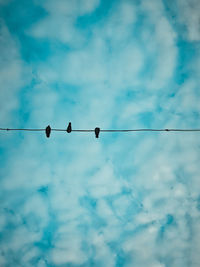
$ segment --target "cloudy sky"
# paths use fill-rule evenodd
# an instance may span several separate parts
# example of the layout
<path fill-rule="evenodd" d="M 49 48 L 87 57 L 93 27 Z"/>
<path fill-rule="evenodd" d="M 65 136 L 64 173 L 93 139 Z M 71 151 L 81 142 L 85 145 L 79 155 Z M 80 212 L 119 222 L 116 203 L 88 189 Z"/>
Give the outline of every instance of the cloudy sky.
<path fill-rule="evenodd" d="M 78 133 L 52 132 L 50 139 L 46 138 L 44 132 L 0 132 L 0 267 L 55 267 L 95 266 L 114 267 L 198 267 L 200 260 L 200 137 L 199 132 L 189 133 L 166 132 L 160 133 L 100 133 L 100 138 L 96 139 L 93 133 Z M 200 73 L 200 0 L 147 0 L 0 0 L 0 127 L 44 128 L 49 124 L 54 128 L 66 128 L 70 120 L 74 129 L 93 129 L 98 126 L 103 129 L 166 128 L 200 128 Z"/>

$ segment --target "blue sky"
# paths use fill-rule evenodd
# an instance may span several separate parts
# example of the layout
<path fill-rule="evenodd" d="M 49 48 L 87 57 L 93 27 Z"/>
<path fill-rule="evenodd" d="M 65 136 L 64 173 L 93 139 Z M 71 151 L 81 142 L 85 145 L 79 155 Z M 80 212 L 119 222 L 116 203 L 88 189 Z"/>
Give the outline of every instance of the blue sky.
<path fill-rule="evenodd" d="M 100 139 L 95 139 L 94 133 L 52 133 L 50 139 L 46 138 L 44 133 L 8 132 L 0 132 L 0 265 L 4 267 L 17 266 L 58 267 L 90 266 L 143 267 L 195 267 L 200 265 L 200 182 L 199 178 L 200 138 L 199 133 L 100 133 Z M 49 124 L 54 128 L 65 128 L 70 120 L 75 129 L 93 129 L 98 126 L 103 129 L 152 128 L 200 128 L 199 90 L 200 78 L 200 4 L 198 0 L 151 1 L 127 0 L 45 0 L 0 0 L 0 127 L 44 128 Z"/>

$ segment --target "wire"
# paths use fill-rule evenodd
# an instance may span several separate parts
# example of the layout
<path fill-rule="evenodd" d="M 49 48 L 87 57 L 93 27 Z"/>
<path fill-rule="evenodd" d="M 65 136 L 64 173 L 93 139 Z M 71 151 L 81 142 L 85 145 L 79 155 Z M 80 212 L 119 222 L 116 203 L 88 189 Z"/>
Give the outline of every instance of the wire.
<path fill-rule="evenodd" d="M 0 128 L 0 130 L 5 131 L 45 131 L 45 129 L 29 129 L 15 128 Z"/>
<path fill-rule="evenodd" d="M 183 132 L 188 131 L 200 131 L 200 129 L 128 129 L 124 130 L 101 130 L 101 132 L 143 132 L 141 131 L 146 132 L 147 130 L 147 132 L 151 131 L 151 132 L 170 131 L 185 131 Z"/>
<path fill-rule="evenodd" d="M 182 132 L 200 132 L 200 129 L 119 129 L 113 130 L 115 129 L 105 130 L 101 129 L 100 132 L 161 132 L 165 131 Z M 0 131 L 30 131 L 28 132 L 37 131 L 45 131 L 45 127 L 44 129 L 37 129 L 19 128 L 0 128 Z M 94 129 L 74 129 L 76 130 L 71 130 L 71 132 L 94 132 Z M 66 129 L 53 129 L 52 127 L 51 131 L 66 132 Z"/>

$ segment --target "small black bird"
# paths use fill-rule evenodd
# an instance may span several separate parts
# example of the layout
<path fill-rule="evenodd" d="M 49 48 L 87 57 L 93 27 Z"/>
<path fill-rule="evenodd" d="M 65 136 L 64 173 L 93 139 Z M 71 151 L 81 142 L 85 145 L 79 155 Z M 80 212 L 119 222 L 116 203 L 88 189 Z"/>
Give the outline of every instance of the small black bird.
<path fill-rule="evenodd" d="M 66 131 L 69 133 L 71 133 L 72 129 L 71 122 L 69 122 L 68 126 Z"/>
<path fill-rule="evenodd" d="M 97 139 L 99 137 L 100 129 L 101 128 L 96 127 L 95 130 L 95 135 Z"/>
<path fill-rule="evenodd" d="M 46 131 L 46 137 L 49 138 L 51 133 L 51 128 L 49 124 L 46 128 L 45 133 Z"/>

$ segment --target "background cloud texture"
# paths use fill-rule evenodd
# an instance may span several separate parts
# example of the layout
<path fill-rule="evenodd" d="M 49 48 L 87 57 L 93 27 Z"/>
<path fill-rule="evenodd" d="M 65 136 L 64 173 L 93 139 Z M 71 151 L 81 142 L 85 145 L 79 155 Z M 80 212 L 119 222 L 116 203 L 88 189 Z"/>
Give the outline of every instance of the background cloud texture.
<path fill-rule="evenodd" d="M 117 266 L 173 267 L 199 266 L 200 258 L 200 166 L 200 137 L 198 133 L 100 133 L 100 139 L 95 139 L 94 133 L 53 133 L 48 140 L 43 133 L 1 132 L 0 137 L 0 265 L 5 267 L 14 266 L 52 266 Z M 0 0 L 0 127 L 31 127 L 45 128 L 49 123 L 52 127 L 63 128 L 71 121 L 74 128 L 92 129 L 98 126 L 103 129 L 143 128 L 200 128 L 199 88 L 200 80 L 200 4 L 199 0 L 149 1 L 51 0 L 42 1 L 36 0 Z"/>

